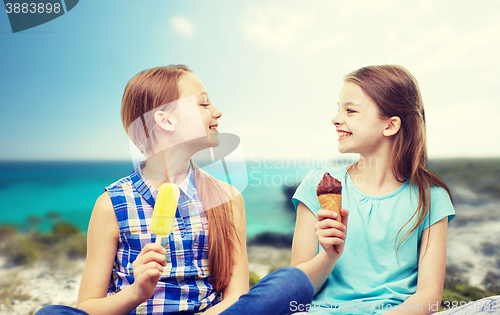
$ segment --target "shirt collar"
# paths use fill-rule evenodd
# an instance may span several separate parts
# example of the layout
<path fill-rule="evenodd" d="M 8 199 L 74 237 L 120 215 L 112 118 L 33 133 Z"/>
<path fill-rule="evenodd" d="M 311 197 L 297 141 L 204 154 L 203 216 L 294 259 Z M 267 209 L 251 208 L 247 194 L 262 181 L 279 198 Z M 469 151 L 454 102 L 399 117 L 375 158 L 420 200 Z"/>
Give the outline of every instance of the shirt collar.
<path fill-rule="evenodd" d="M 130 177 L 132 181 L 134 186 L 137 190 L 152 207 L 154 207 L 158 191 L 144 176 L 142 169 L 145 165 L 145 160 L 136 166 Z M 180 185 L 178 186 L 180 190 L 187 198 L 191 199 L 195 199 L 194 195 L 196 190 L 195 183 L 195 179 L 193 166 L 191 161 L 188 173 L 186 177 Z"/>
<path fill-rule="evenodd" d="M 190 160 L 190 165 L 188 173 L 186 177 L 180 185 L 178 186 L 180 190 L 181 191 L 190 199 L 194 199 L 195 191 L 196 190 L 195 183 L 195 179 L 193 167 L 192 163 Z"/>

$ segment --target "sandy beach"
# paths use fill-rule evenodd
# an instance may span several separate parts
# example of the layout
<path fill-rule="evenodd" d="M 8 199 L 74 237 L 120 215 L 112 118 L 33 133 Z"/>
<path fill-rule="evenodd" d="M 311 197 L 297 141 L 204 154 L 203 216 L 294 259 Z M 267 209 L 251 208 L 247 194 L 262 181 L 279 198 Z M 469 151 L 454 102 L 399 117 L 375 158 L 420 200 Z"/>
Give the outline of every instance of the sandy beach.
<path fill-rule="evenodd" d="M 9 290 L 1 295 L 10 297 L 0 301 L 0 315 L 8 314 L 29 315 L 33 314 L 39 309 L 44 306 L 53 304 L 75 306 L 77 298 L 81 275 L 84 267 L 85 259 L 80 259 L 65 263 L 65 266 L 56 268 L 47 263 L 38 263 L 31 267 L 16 266 L 7 268 L 5 259 L 0 256 L 0 291 Z M 250 270 L 261 278 L 277 268 L 289 266 L 290 258 L 290 250 L 263 246 L 248 246 L 248 253 Z"/>
<path fill-rule="evenodd" d="M 9 291 L 7 292 L 2 292 L 3 299 L 0 303 L 0 314 L 17 314 L 22 315 L 34 314 L 34 312 L 43 306 L 53 304 L 60 304 L 64 305 L 75 306 L 82 272 L 84 266 L 85 260 L 81 259 L 68 263 L 63 267 L 57 268 L 47 263 L 37 263 L 32 267 L 19 266 L 9 267 L 5 267 L 5 259 L 0 258 L 0 275 L 1 291 Z"/>

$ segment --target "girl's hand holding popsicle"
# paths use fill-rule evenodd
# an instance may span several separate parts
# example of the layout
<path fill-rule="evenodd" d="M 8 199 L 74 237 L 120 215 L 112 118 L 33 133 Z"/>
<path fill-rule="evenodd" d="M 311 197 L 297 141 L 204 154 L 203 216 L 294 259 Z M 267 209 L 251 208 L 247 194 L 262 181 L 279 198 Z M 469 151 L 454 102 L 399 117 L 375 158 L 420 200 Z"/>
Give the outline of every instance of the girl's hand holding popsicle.
<path fill-rule="evenodd" d="M 157 235 L 156 242 L 148 244 L 143 248 L 133 264 L 134 276 L 134 283 L 138 300 L 143 301 L 151 297 L 166 265 L 166 250 L 161 244 L 162 236 L 170 235 L 174 221 L 180 192 L 177 185 L 170 183 L 165 183 L 160 186 L 156 200 L 150 225 L 151 231 Z"/>
<path fill-rule="evenodd" d="M 141 303 L 149 298 L 153 295 L 156 286 L 163 272 L 163 267 L 166 266 L 166 259 L 165 255 L 166 251 L 160 244 L 150 243 L 143 248 L 133 263 L 134 281 L 133 286 L 139 303 Z"/>

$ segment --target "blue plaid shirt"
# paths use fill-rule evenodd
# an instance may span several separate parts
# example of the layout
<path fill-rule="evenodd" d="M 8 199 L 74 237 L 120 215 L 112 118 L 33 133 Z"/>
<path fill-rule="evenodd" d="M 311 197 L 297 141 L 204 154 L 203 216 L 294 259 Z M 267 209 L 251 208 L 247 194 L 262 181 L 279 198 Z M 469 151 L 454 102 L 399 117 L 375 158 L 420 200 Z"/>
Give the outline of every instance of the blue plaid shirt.
<path fill-rule="evenodd" d="M 167 264 L 152 297 L 137 307 L 131 314 L 169 314 L 181 312 L 185 314 L 194 314 L 218 303 L 217 295 L 210 281 L 208 265 L 208 222 L 196 190 L 192 164 L 188 174 L 183 182 L 179 185 L 180 195 L 175 221 L 170 235 L 162 237 L 162 244 L 166 249 Z M 155 242 L 157 235 L 150 231 L 150 223 L 156 198 L 158 191 L 144 177 L 141 171 L 144 162 L 136 167 L 130 176 L 123 178 L 106 188 L 110 196 L 118 220 L 120 233 L 118 247 L 108 291 L 108 295 L 117 293 L 134 282 L 132 264 L 144 246 L 149 243 Z"/>

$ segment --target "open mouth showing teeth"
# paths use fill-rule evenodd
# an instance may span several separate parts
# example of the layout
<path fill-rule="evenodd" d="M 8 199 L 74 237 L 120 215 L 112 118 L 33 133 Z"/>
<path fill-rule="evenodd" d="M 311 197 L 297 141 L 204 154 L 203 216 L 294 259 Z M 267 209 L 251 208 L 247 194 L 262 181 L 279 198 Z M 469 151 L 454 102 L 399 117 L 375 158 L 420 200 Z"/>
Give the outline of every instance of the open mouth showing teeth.
<path fill-rule="evenodd" d="M 213 130 L 217 130 L 217 126 L 210 126 L 209 129 Z"/>
<path fill-rule="evenodd" d="M 344 138 L 349 136 L 353 133 L 343 131 L 339 131 L 338 133 L 338 137 L 340 138 Z"/>

